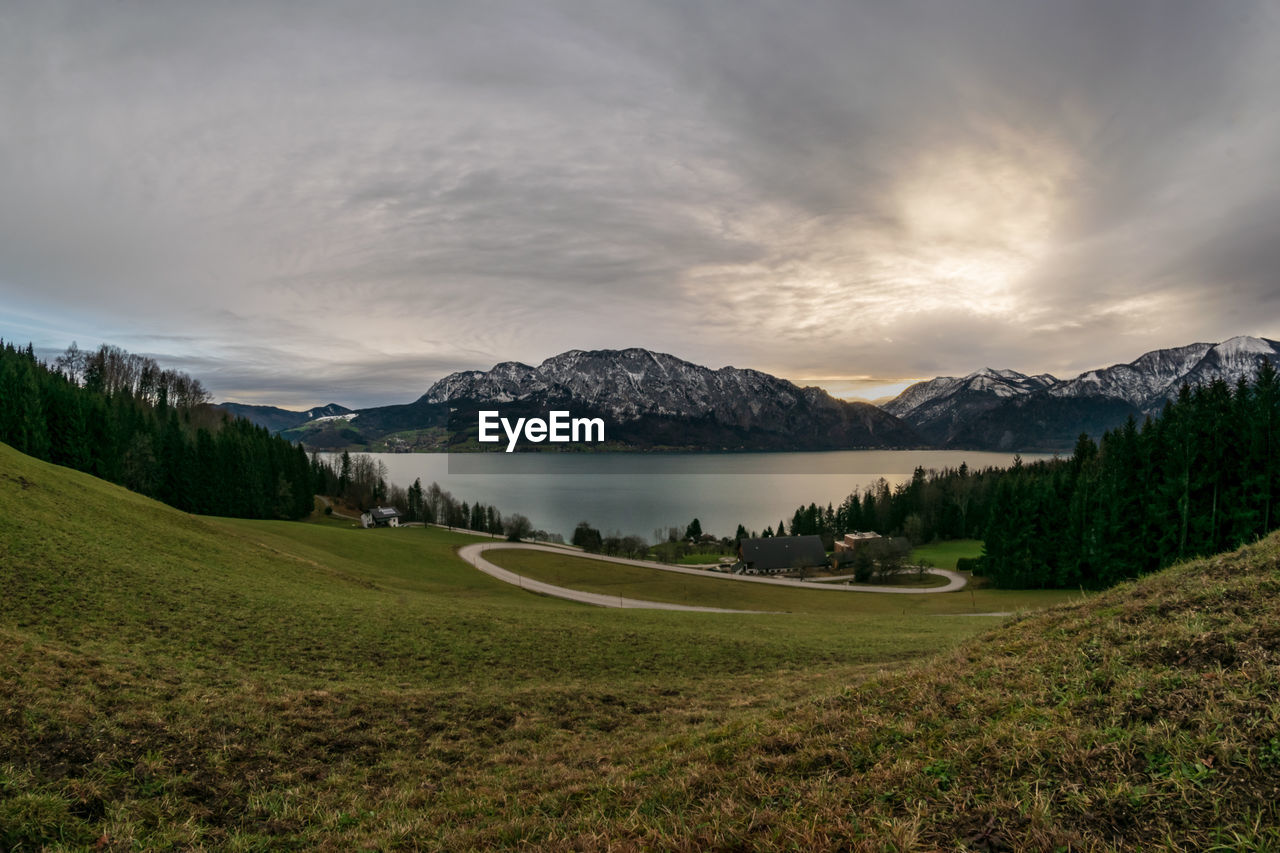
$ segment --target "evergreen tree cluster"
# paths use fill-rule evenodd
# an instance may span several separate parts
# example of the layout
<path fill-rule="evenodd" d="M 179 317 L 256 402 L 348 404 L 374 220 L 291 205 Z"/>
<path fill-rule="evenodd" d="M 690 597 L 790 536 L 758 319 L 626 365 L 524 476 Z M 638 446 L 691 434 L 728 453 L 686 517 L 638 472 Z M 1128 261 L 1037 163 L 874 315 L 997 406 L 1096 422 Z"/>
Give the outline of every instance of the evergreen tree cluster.
<path fill-rule="evenodd" d="M 95 475 L 190 513 L 251 518 L 299 518 L 313 510 L 313 472 L 304 450 L 245 420 L 232 419 L 207 405 L 207 395 L 197 381 L 177 372 L 160 370 L 154 362 L 107 346 L 88 356 L 73 348 L 51 366 L 38 361 L 30 344 L 25 350 L 0 342 L 0 440 L 28 455 Z"/>
<path fill-rule="evenodd" d="M 865 530 L 909 538 L 915 545 L 940 539 L 981 538 L 986 546 L 979 568 L 998 586 L 1012 588 L 1103 587 L 1159 569 L 1181 560 L 1220 552 L 1257 539 L 1280 526 L 1280 378 L 1268 362 L 1252 382 L 1243 379 L 1233 388 L 1220 380 L 1194 388 L 1184 387 L 1162 412 L 1139 426 L 1133 418 L 1096 442 L 1082 434 L 1071 457 L 1026 463 L 1017 458 L 1011 468 L 916 470 L 910 481 L 893 488 L 884 480 L 851 495 L 838 507 L 801 506 L 791 516 L 791 535 L 820 535 L 828 545 L 846 532 Z M 788 528 L 780 521 L 778 535 Z"/>
<path fill-rule="evenodd" d="M 1081 435 L 1071 459 L 1014 466 L 996 488 L 986 529 L 983 569 L 1001 587 L 1040 587 L 1104 586 L 1162 568 L 1180 560 L 1217 553 L 1257 539 L 1279 527 L 1276 508 L 1280 490 L 1280 383 L 1272 366 L 1265 363 L 1253 382 L 1241 380 L 1233 389 L 1221 380 L 1192 389 L 1184 387 L 1158 418 L 1148 419 L 1140 428 L 1132 418 L 1122 427 L 1104 434 L 1098 444 Z"/>
<path fill-rule="evenodd" d="M 963 465 L 937 471 L 916 467 L 911 480 L 894 488 L 883 477 L 863 489 L 852 493 L 838 506 L 829 504 L 824 508 L 814 503 L 796 508 L 789 523 L 779 522 L 776 534 L 767 527 L 763 535 L 820 535 L 828 549 L 847 532 L 875 531 L 885 535 L 905 536 L 915 544 L 942 539 L 980 538 L 985 527 L 991 499 L 997 482 L 1005 472 L 995 467 L 974 471 Z"/>

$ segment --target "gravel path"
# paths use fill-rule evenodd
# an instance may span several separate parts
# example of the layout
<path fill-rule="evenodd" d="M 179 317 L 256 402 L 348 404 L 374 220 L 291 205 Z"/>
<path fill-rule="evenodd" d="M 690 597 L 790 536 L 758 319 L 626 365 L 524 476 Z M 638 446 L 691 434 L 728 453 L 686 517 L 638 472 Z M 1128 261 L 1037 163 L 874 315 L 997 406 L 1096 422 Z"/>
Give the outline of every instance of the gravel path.
<path fill-rule="evenodd" d="M 560 548 L 522 543 L 476 543 L 464 546 L 457 551 L 460 557 L 481 571 L 495 578 L 533 592 L 559 598 L 603 607 L 705 612 L 716 613 L 764 613 L 768 611 L 738 610 L 650 601 L 588 592 L 561 587 L 524 577 L 490 562 L 482 556 L 485 551 L 497 549 L 509 549 L 538 550 L 564 554 L 565 550 Z"/>

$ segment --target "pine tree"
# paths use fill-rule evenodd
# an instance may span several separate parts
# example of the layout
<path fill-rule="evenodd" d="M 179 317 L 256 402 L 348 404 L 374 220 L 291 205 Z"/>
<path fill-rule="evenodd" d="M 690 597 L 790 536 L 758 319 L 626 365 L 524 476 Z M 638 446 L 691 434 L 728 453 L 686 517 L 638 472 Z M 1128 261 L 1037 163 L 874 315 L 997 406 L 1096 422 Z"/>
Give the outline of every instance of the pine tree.
<path fill-rule="evenodd" d="M 349 493 L 352 483 L 352 463 L 350 455 L 348 451 L 344 450 L 341 455 L 338 479 L 338 494 L 345 499 L 350 499 Z"/>

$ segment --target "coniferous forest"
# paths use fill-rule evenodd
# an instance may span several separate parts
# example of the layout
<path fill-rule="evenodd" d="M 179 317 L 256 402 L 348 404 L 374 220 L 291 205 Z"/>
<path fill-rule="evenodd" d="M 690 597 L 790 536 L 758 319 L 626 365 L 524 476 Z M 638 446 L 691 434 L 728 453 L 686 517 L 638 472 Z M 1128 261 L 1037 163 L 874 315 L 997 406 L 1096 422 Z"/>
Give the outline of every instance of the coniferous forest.
<path fill-rule="evenodd" d="M 800 506 L 790 520 L 789 533 L 836 537 L 855 529 L 907 536 L 918 544 L 939 539 L 980 538 L 986 543 L 979 570 L 1000 586 L 1012 588 L 1104 587 L 1160 569 L 1179 560 L 1221 552 L 1255 540 L 1280 527 L 1280 382 L 1271 364 L 1264 364 L 1253 382 L 1241 381 L 1233 388 L 1221 381 L 1182 390 L 1159 414 L 1138 425 L 1132 418 L 1122 427 L 1105 433 L 1098 443 L 1082 434 L 1070 458 L 1016 463 L 1008 469 L 917 471 L 911 481 L 892 489 L 884 480 L 848 497 L 839 507 Z"/>
<path fill-rule="evenodd" d="M 23 350 L 0 341 L 0 440 L 33 457 L 92 474 L 191 513 L 250 518 L 299 518 L 313 511 L 314 473 L 304 450 L 242 419 L 233 419 L 208 404 L 208 395 L 197 380 L 176 371 L 160 369 L 153 360 L 105 345 L 93 353 L 72 348 L 50 365 L 39 362 L 30 346 Z"/>
<path fill-rule="evenodd" d="M 1180 560 L 1217 553 L 1260 538 L 1280 526 L 1275 506 L 1280 493 L 1277 450 L 1280 445 L 1280 383 L 1271 364 L 1265 364 L 1253 382 L 1240 381 L 1234 389 L 1219 381 L 1192 389 L 1184 386 L 1177 399 L 1167 404 L 1161 415 L 1139 426 L 1132 420 L 1095 443 L 1083 436 L 1070 459 L 1011 468 L 994 491 L 985 536 L 984 570 L 1000 585 L 1012 587 L 1104 586 L 1162 568 Z"/>
<path fill-rule="evenodd" d="M 503 516 L 496 507 L 461 501 L 433 482 L 425 488 L 418 480 L 406 490 L 388 481 L 384 465 L 365 455 L 343 453 L 339 460 L 329 461 L 242 419 L 211 406 L 200 382 L 181 372 L 162 369 L 154 360 L 107 345 L 89 353 L 74 346 L 49 365 L 38 360 L 30 344 L 24 349 L 0 341 L 0 441 L 39 459 L 83 471 L 188 512 L 225 517 L 299 519 L 313 511 L 315 494 L 330 496 L 361 508 L 387 502 L 402 509 L 406 521 L 432 523 L 489 533 L 521 534 L 551 541 L 562 537 L 532 528 L 523 515 Z"/>

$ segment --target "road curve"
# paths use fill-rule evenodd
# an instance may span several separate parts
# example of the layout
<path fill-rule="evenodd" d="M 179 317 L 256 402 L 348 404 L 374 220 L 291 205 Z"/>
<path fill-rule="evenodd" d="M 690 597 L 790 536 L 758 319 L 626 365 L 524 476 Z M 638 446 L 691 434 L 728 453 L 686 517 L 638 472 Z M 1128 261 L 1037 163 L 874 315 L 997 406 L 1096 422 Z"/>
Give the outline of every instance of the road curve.
<path fill-rule="evenodd" d="M 515 548 L 581 556 L 562 548 L 524 543 L 482 542 L 464 546 L 456 552 L 464 560 L 486 574 L 529 591 L 554 597 L 603 607 L 704 612 L 713 613 L 761 614 L 769 611 L 739 610 L 651 601 L 582 591 L 558 586 L 524 577 L 490 562 L 483 557 L 483 552 L 493 549 L 506 549 Z"/>
<path fill-rule="evenodd" d="M 466 561 L 482 571 L 496 578 L 542 594 L 601 606 L 711 612 L 758 613 L 762 611 L 745 611 L 657 602 L 579 591 L 529 579 L 489 562 L 481 556 L 484 551 L 495 549 L 513 549 L 534 550 L 641 567 L 733 582 L 758 583 L 839 592 L 867 592 L 893 594 L 931 594 L 953 592 L 963 588 L 968 581 L 965 577 L 949 570 L 928 568 L 927 572 L 947 578 L 949 583 L 941 587 L 909 588 L 878 586 L 846 586 L 784 578 L 773 578 L 715 573 L 704 570 L 647 561 L 568 551 L 564 548 L 527 543 L 492 542 L 467 545 L 459 549 L 458 554 Z"/>

